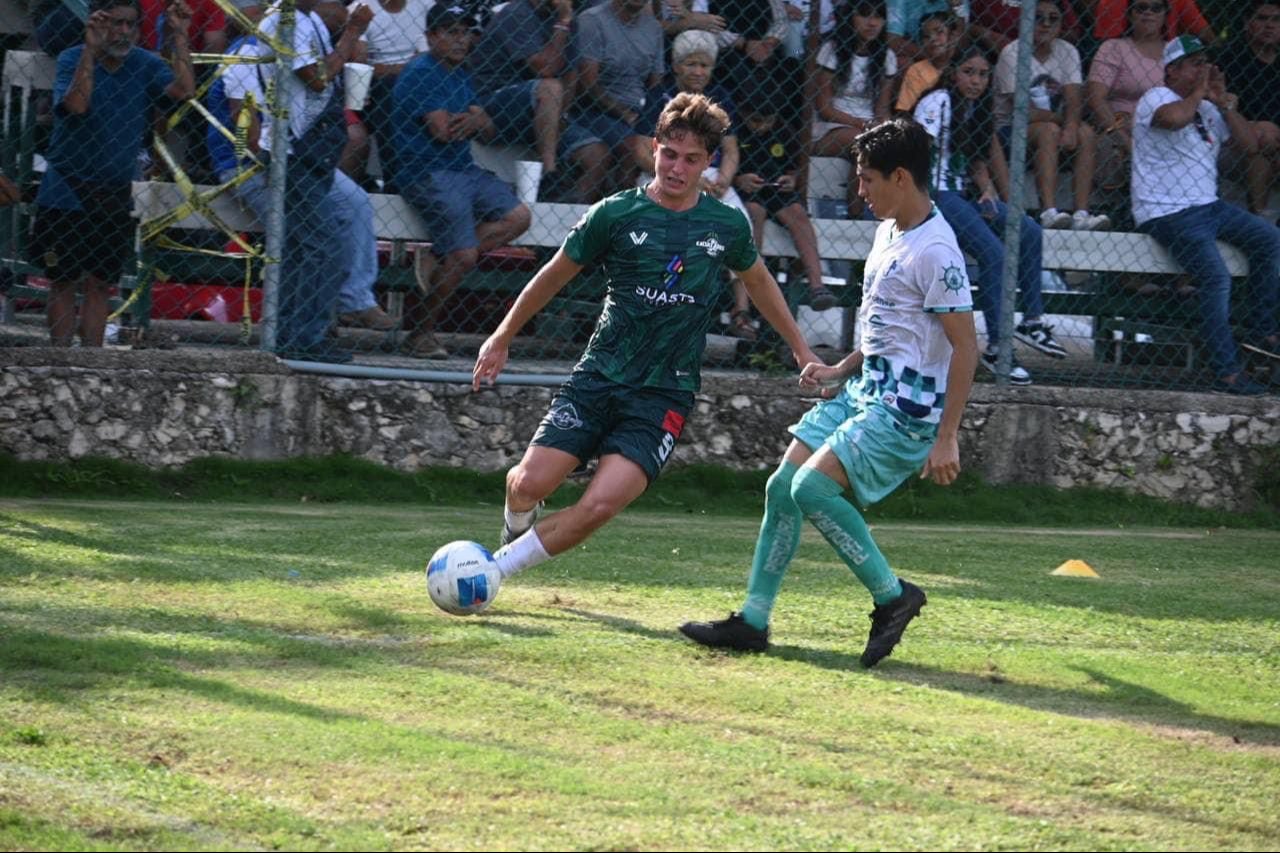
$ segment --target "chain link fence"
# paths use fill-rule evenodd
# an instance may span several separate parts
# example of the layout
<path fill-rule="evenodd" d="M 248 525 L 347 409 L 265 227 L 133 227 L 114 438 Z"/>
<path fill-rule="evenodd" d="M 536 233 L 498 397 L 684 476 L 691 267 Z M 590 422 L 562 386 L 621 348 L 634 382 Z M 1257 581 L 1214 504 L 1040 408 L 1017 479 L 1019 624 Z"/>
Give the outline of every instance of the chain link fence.
<path fill-rule="evenodd" d="M 41 50 L 9 50 L 4 57 L 2 334 L 8 343 L 265 348 L 293 361 L 381 368 L 467 371 L 478 347 L 591 202 L 644 183 L 653 166 L 650 135 L 661 107 L 678 91 L 703 91 L 728 109 L 734 125 L 703 180 L 706 191 L 742 210 L 811 343 L 840 354 L 855 345 L 862 264 L 877 224 L 860 199 L 846 151 L 860 130 L 895 114 L 915 117 L 937 141 L 930 188 L 968 257 L 985 354 L 979 372 L 996 382 L 1262 391 L 1276 382 L 1277 171 L 1280 165 L 1280 2 L 1192 3 L 1185 0 L 951 0 L 895 1 L 673 0 L 372 1 L 366 6 L 299 0 L 281 7 L 215 0 L 193 3 L 185 40 L 177 32 L 187 12 L 160 0 L 97 0 L 86 10 L 57 4 L 33 9 Z M 606 291 L 606 270 L 587 268 L 521 332 L 510 370 L 566 372 L 590 335 Z M 729 275 L 706 357 L 722 368 L 781 369 L 790 362 Z M 194 60 L 194 96 L 180 90 L 183 44 Z"/>

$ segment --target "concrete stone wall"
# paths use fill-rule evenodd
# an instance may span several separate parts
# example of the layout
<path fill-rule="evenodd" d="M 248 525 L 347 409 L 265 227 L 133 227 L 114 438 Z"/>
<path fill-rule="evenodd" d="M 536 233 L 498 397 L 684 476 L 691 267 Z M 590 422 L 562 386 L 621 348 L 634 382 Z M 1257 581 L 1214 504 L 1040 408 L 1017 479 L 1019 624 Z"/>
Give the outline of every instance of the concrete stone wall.
<path fill-rule="evenodd" d="M 430 465 L 501 471 L 519 458 L 551 398 L 553 388 L 505 385 L 473 395 L 467 385 L 342 378 L 294 373 L 273 358 L 254 353 L 216 355 L 177 351 L 93 351 L 17 348 L 0 350 L 0 450 L 28 460 L 63 460 L 92 455 L 119 458 L 151 466 L 176 466 L 200 457 L 224 455 L 257 460 L 345 453 L 407 471 Z M 1255 504 L 1255 472 L 1280 452 L 1280 398 L 1233 399 L 1216 395 L 1038 387 L 1007 389 L 978 384 L 966 414 L 962 434 L 962 462 L 992 482 L 1116 488 L 1209 507 L 1248 509 Z M 705 383 L 672 464 L 713 463 L 740 469 L 772 468 L 789 441 L 786 429 L 810 404 L 790 379 L 709 377 Z"/>

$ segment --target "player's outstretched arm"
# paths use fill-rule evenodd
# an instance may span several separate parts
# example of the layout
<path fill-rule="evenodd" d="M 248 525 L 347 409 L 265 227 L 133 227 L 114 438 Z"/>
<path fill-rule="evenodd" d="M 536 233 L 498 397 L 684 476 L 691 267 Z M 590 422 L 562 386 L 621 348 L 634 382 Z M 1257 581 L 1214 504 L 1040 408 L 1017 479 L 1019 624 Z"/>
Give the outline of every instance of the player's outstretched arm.
<path fill-rule="evenodd" d="M 970 393 L 978 356 L 973 316 L 971 312 L 963 311 L 938 315 L 953 350 L 948 370 L 946 397 L 937 437 L 921 472 L 921 478 L 930 478 L 940 485 L 950 485 L 961 471 L 958 443 L 958 432 L 962 414 Z"/>
<path fill-rule="evenodd" d="M 755 263 L 748 269 L 739 273 L 752 302 L 771 326 L 776 330 L 792 349 L 798 365 L 802 368 L 807 364 L 821 361 L 808 345 L 795 321 L 775 280 L 764 264 L 763 260 L 757 257 Z"/>
<path fill-rule="evenodd" d="M 479 390 L 481 383 L 492 385 L 507 362 L 510 342 L 523 326 L 540 310 L 583 268 L 567 256 L 562 247 L 534 276 L 523 289 L 502 321 L 480 348 L 473 370 L 473 390 Z"/>
<path fill-rule="evenodd" d="M 809 389 L 816 389 L 823 398 L 832 398 L 850 377 L 861 372 L 864 359 L 863 353 L 856 349 L 835 365 L 828 365 L 818 362 L 810 362 L 803 367 L 799 380 L 800 386 Z"/>

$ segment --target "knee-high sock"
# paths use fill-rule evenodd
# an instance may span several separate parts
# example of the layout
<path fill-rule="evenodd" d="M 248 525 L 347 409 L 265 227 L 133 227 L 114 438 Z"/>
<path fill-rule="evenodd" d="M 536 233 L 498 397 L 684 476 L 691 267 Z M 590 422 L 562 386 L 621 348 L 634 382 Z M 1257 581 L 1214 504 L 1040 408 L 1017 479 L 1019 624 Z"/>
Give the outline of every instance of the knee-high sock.
<path fill-rule="evenodd" d="M 840 484 L 813 468 L 804 468 L 795 476 L 792 486 L 792 496 L 803 515 L 815 526 L 855 575 L 871 593 L 876 604 L 890 603 L 902 594 L 900 583 L 875 543 L 863 518 L 855 507 L 841 496 L 843 490 Z"/>
<path fill-rule="evenodd" d="M 508 544 L 492 554 L 504 580 L 519 572 L 550 559 L 551 555 L 547 553 L 537 533 L 536 528 L 532 528 Z"/>
<path fill-rule="evenodd" d="M 793 463 L 784 461 L 769 479 L 766 491 L 766 505 L 749 576 L 747 598 L 741 612 L 745 621 L 754 627 L 764 629 L 768 624 L 771 611 L 786 570 L 798 547 L 803 517 L 791 495 L 792 480 L 799 468 Z"/>

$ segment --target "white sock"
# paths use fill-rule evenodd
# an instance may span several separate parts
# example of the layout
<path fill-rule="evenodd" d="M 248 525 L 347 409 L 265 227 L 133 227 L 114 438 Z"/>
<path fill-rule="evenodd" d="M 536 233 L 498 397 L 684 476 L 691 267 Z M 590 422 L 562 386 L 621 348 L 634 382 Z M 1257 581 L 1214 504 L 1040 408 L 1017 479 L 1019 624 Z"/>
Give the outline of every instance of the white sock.
<path fill-rule="evenodd" d="M 538 511 L 537 505 L 528 511 L 518 512 L 512 511 L 504 503 L 504 520 L 507 527 L 517 536 L 522 534 L 530 528 L 534 521 Z"/>
<path fill-rule="evenodd" d="M 504 580 L 519 572 L 550 559 L 551 555 L 547 553 L 535 529 L 531 529 L 506 546 L 501 547 L 493 556 L 499 570 Z"/>

